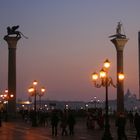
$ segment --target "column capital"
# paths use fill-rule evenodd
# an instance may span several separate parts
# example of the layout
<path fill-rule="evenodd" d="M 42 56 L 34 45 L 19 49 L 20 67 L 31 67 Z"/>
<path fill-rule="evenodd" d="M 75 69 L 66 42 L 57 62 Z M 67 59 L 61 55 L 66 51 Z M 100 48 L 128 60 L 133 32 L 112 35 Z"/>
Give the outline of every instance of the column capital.
<path fill-rule="evenodd" d="M 129 39 L 127 38 L 113 38 L 115 39 L 111 39 L 111 41 L 115 46 L 117 51 L 123 51 L 125 45 Z"/>
<path fill-rule="evenodd" d="M 4 35 L 4 39 L 8 44 L 8 48 L 16 48 L 17 42 L 21 37 L 15 37 L 6 35 L 5 37 Z"/>

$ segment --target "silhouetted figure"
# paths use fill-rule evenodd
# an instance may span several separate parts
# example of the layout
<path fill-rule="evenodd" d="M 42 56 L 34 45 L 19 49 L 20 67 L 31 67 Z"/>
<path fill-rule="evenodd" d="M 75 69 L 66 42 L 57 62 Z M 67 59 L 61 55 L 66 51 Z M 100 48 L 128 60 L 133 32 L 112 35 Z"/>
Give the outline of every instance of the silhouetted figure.
<path fill-rule="evenodd" d="M 130 127 L 132 127 L 133 126 L 134 116 L 131 110 L 128 114 L 129 124 L 130 122 Z"/>
<path fill-rule="evenodd" d="M 74 126 L 76 122 L 75 117 L 71 112 L 70 112 L 68 116 L 68 123 L 69 131 L 69 135 L 74 135 Z"/>
<path fill-rule="evenodd" d="M 104 127 L 104 116 L 101 111 L 98 113 L 98 115 L 97 122 L 100 128 L 103 129 Z"/>
<path fill-rule="evenodd" d="M 118 22 L 116 29 L 116 34 L 114 35 L 109 36 L 110 38 L 114 37 L 119 38 L 126 38 L 126 35 L 124 35 L 120 32 L 122 32 L 122 23 L 120 22 Z"/>
<path fill-rule="evenodd" d="M 65 110 L 63 114 L 62 113 L 61 123 L 62 133 L 61 131 L 62 136 L 65 135 L 66 137 L 67 133 L 67 112 Z"/>
<path fill-rule="evenodd" d="M 52 132 L 52 136 L 57 136 L 57 130 L 59 119 L 59 117 L 56 111 L 53 111 L 52 114 L 51 118 Z"/>
<path fill-rule="evenodd" d="M 39 123 L 40 125 L 45 127 L 45 116 L 46 118 L 45 113 L 43 110 L 39 110 Z"/>
<path fill-rule="evenodd" d="M 16 30 L 19 28 L 19 25 L 10 27 L 8 25 L 7 30 L 7 35 L 16 35 L 16 37 L 21 37 L 21 35 L 19 31 Z"/>
<path fill-rule="evenodd" d="M 30 118 L 32 123 L 32 127 L 36 127 L 38 125 L 37 122 L 37 114 L 35 110 L 31 110 L 30 113 Z"/>
<path fill-rule="evenodd" d="M 10 27 L 8 25 L 7 30 L 7 36 L 12 35 L 17 35 L 15 36 L 21 38 L 21 36 L 22 36 L 27 39 L 29 38 L 27 37 L 22 33 L 19 31 L 16 30 L 19 28 L 19 25 Z"/>
<path fill-rule="evenodd" d="M 122 140 L 123 139 L 127 140 L 127 137 L 125 133 L 125 132 L 126 118 L 124 114 L 125 113 L 120 113 L 118 117 L 117 116 L 116 124 L 117 128 L 118 140 Z"/>
<path fill-rule="evenodd" d="M 92 115 L 95 113 L 89 112 L 89 114 L 87 116 L 87 128 L 90 129 L 95 129 L 95 115 Z"/>
<path fill-rule="evenodd" d="M 134 119 L 134 124 L 136 131 L 136 140 L 139 139 L 140 140 L 140 117 L 138 113 L 136 113 Z"/>

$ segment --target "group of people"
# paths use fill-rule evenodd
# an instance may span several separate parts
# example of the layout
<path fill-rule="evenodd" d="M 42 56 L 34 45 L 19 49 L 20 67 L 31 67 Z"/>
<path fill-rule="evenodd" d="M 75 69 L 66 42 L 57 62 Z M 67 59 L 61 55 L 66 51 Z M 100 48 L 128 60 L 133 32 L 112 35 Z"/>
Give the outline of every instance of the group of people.
<path fill-rule="evenodd" d="M 137 111 L 133 116 L 133 113 L 130 111 L 128 114 L 128 116 L 131 128 L 134 124 L 134 126 L 136 130 L 136 140 L 139 139 L 140 140 L 140 115 Z"/>
<path fill-rule="evenodd" d="M 125 114 L 120 112 L 117 117 L 116 121 L 117 131 L 118 136 L 118 140 L 122 140 L 124 138 L 126 140 L 127 140 L 127 136 L 125 132 L 126 123 L 126 119 L 128 118 L 130 126 L 131 127 L 135 127 L 136 133 L 136 140 L 140 140 L 140 116 L 138 112 L 137 111 L 134 115 L 131 111 L 126 115 Z"/>
<path fill-rule="evenodd" d="M 140 114 L 138 112 L 134 113 L 131 111 L 129 112 L 118 112 L 117 115 L 114 111 L 115 123 L 115 125 L 117 129 L 117 134 L 118 140 L 122 140 L 123 139 L 127 140 L 128 139 L 125 131 L 126 125 L 126 123 L 128 127 L 130 124 L 130 128 L 132 128 L 136 130 L 136 140 L 140 140 Z M 95 109 L 91 111 L 88 111 L 87 116 L 87 128 L 90 129 L 94 130 L 95 128 L 96 123 L 98 127 L 102 129 L 103 127 L 104 129 L 105 117 L 103 113 L 102 115 L 102 110 L 98 110 L 96 109 L 95 111 Z M 129 124 L 128 126 L 127 121 L 128 119 Z"/>
<path fill-rule="evenodd" d="M 52 132 L 52 136 L 56 136 L 58 135 L 58 131 L 59 129 L 59 134 L 63 135 L 61 136 L 74 135 L 74 129 L 76 122 L 76 121 L 75 117 L 77 116 L 75 111 L 71 110 L 57 110 L 55 109 L 50 112 L 41 110 L 37 112 L 37 114 L 38 124 L 42 126 L 47 126 L 49 121 L 51 126 Z M 136 140 L 140 140 L 140 115 L 138 112 L 134 113 L 130 112 L 120 112 L 116 114 L 116 112 L 115 111 L 113 116 L 117 119 L 115 119 L 115 124 L 117 128 L 117 132 L 118 140 L 122 140 L 123 139 L 127 140 L 127 136 L 125 131 L 126 123 L 128 127 L 127 120 L 129 120 L 130 128 L 134 128 L 136 131 Z M 97 126 L 101 129 L 105 128 L 104 127 L 105 119 L 104 113 L 103 115 L 102 109 L 93 109 L 91 110 L 85 111 L 85 115 L 83 117 L 87 116 L 86 117 L 86 124 L 88 129 L 93 129 L 93 131 L 96 127 Z M 23 118 L 25 120 L 27 120 L 28 117 L 32 123 L 33 118 L 34 114 L 33 111 L 25 111 L 24 109 L 24 114 L 22 110 L 22 114 Z"/>
<path fill-rule="evenodd" d="M 104 124 L 104 115 L 102 114 L 102 110 L 100 109 L 94 109 L 87 112 L 87 123 L 86 124 L 88 129 L 95 129 L 95 125 L 97 124 L 101 130 L 102 128 L 103 130 Z"/>
<path fill-rule="evenodd" d="M 73 113 L 73 112 L 65 110 L 62 112 L 61 113 L 56 111 L 57 110 L 54 110 L 51 115 L 51 120 L 52 132 L 52 136 L 57 136 L 58 132 L 58 127 L 62 128 L 61 129 L 61 135 L 63 136 L 65 135 L 66 137 L 69 133 L 69 135 L 74 135 L 74 128 L 76 121 L 75 122 L 75 117 Z"/>

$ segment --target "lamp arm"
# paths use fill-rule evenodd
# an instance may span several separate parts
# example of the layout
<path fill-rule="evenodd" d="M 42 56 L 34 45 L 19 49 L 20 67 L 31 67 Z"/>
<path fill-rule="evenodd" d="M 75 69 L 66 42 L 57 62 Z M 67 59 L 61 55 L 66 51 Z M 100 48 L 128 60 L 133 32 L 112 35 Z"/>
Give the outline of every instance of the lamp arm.
<path fill-rule="evenodd" d="M 109 86 L 111 85 L 115 88 L 118 86 L 113 83 L 113 80 L 110 76 L 108 80 L 108 84 Z"/>
<path fill-rule="evenodd" d="M 100 83 L 94 82 L 94 86 L 97 88 L 100 88 L 102 85 L 102 83 L 98 84 Z"/>

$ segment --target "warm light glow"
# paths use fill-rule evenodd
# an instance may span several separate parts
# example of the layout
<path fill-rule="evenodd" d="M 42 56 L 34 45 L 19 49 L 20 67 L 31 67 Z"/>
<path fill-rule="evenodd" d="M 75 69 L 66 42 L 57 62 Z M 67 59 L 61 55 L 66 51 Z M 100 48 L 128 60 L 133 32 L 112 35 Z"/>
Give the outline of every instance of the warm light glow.
<path fill-rule="evenodd" d="M 34 80 L 33 83 L 34 87 L 35 86 L 38 84 L 37 80 Z"/>
<path fill-rule="evenodd" d="M 92 80 L 95 81 L 98 79 L 98 75 L 95 71 L 92 75 Z"/>
<path fill-rule="evenodd" d="M 15 96 L 12 94 L 9 96 L 12 98 Z"/>
<path fill-rule="evenodd" d="M 5 89 L 5 93 L 8 93 L 8 89 Z"/>
<path fill-rule="evenodd" d="M 43 92 L 45 92 L 45 88 L 43 86 L 41 89 L 41 92 L 45 93 Z"/>
<path fill-rule="evenodd" d="M 102 70 L 101 68 L 100 73 L 100 78 L 105 78 L 106 77 L 106 73 L 103 68 Z"/>
<path fill-rule="evenodd" d="M 25 104 L 30 104 L 30 101 L 25 101 Z"/>
<path fill-rule="evenodd" d="M 106 59 L 104 63 L 104 66 L 107 70 L 110 66 L 110 63 L 108 59 Z"/>
<path fill-rule="evenodd" d="M 29 93 L 34 92 L 35 89 L 32 87 L 31 86 L 28 90 Z"/>
<path fill-rule="evenodd" d="M 7 94 L 6 94 L 3 95 L 5 99 L 7 96 Z"/>
<path fill-rule="evenodd" d="M 38 95 L 40 97 L 44 95 L 45 89 L 43 86 L 41 89 L 37 90 L 36 84 L 37 85 L 38 84 L 37 80 L 34 80 L 33 82 L 33 86 L 31 86 L 28 90 L 28 91 L 30 94 L 30 96 L 37 96 Z"/>
<path fill-rule="evenodd" d="M 5 104 L 8 102 L 6 101 L 2 102 Z"/>
<path fill-rule="evenodd" d="M 118 76 L 119 81 L 120 80 L 124 80 L 124 74 L 123 73 L 119 73 Z"/>

